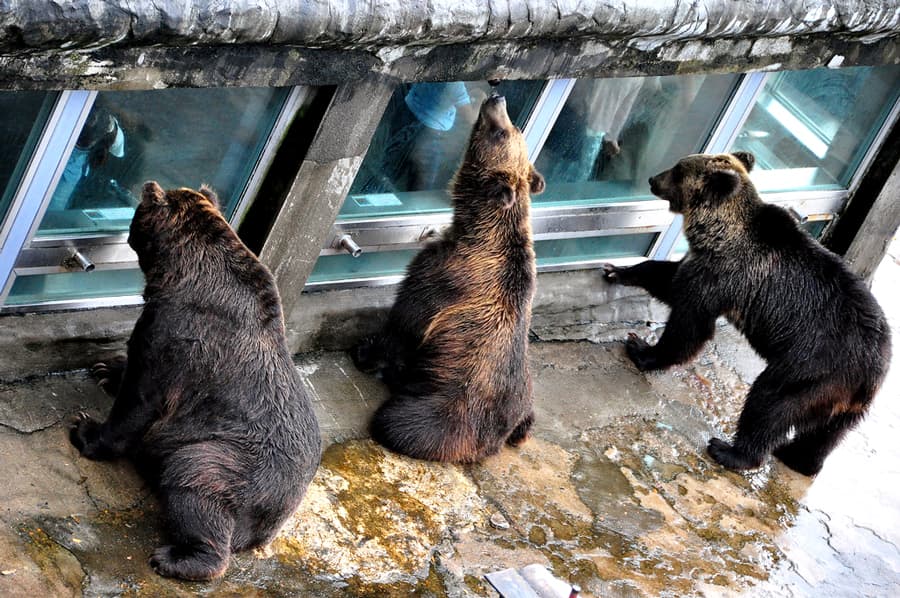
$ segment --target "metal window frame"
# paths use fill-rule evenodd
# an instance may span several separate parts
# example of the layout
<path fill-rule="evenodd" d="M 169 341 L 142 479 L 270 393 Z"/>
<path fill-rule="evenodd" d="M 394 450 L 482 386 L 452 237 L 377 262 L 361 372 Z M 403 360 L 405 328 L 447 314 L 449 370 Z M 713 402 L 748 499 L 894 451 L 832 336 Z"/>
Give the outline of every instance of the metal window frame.
<path fill-rule="evenodd" d="M 0 313 L 56 311 L 70 309 L 136 305 L 143 302 L 140 294 L 86 299 L 60 300 L 18 305 L 4 305 L 17 275 L 64 273 L 69 271 L 61 265 L 76 247 L 84 252 L 100 270 L 138 268 L 137 256 L 127 244 L 128 233 L 102 233 L 78 235 L 57 235 L 38 237 L 37 231 L 82 127 L 99 91 L 63 91 L 47 124 L 42 138 L 34 152 L 35 165 L 26 171 L 10 209 L 9 229 L 23 231 L 27 223 L 27 234 L 16 237 L 18 249 L 15 253 L 3 251 L 3 259 L 12 259 L 0 296 Z M 241 222 L 254 198 L 288 128 L 300 109 L 314 94 L 312 86 L 293 86 L 281 107 L 229 221 L 234 228 Z M 5 262 L 0 262 L 0 277 L 4 272 Z"/>

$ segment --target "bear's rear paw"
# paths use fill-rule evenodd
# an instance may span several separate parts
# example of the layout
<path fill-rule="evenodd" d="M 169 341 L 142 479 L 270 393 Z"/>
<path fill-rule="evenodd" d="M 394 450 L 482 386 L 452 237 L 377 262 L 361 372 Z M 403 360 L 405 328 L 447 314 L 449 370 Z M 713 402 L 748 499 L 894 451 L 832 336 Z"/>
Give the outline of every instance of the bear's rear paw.
<path fill-rule="evenodd" d="M 626 353 L 635 365 L 641 371 L 646 371 L 659 369 L 658 361 L 654 354 L 654 348 L 634 333 L 629 333 L 625 343 Z"/>
<path fill-rule="evenodd" d="M 73 445 L 84 457 L 94 460 L 103 460 L 113 457 L 103 443 L 101 435 L 102 425 L 94 420 L 84 412 L 80 412 L 70 420 L 69 439 Z"/>
<path fill-rule="evenodd" d="M 157 548 L 150 557 L 148 562 L 151 568 L 158 574 L 165 577 L 171 577 L 194 581 L 206 581 L 221 576 L 227 568 L 228 560 L 208 550 L 197 550 L 189 547 L 169 545 L 165 545 Z"/>
<path fill-rule="evenodd" d="M 374 374 L 384 367 L 379 351 L 379 345 L 377 337 L 370 336 L 364 338 L 350 351 L 352 360 L 357 369 L 363 373 Z"/>
<path fill-rule="evenodd" d="M 761 465 L 762 460 L 746 454 L 736 449 L 730 444 L 718 438 L 711 438 L 708 444 L 707 452 L 717 463 L 729 469 L 738 471 L 757 468 Z"/>
<path fill-rule="evenodd" d="M 530 435 L 530 431 L 534 421 L 534 416 L 531 414 L 527 416 L 515 427 L 506 440 L 506 445 L 513 447 L 517 447 L 527 441 Z"/>
<path fill-rule="evenodd" d="M 814 476 L 821 471 L 823 464 L 822 460 L 814 456 L 806 455 L 802 454 L 798 451 L 794 450 L 792 446 L 788 444 L 774 451 L 773 455 L 789 468 L 805 476 Z"/>
<path fill-rule="evenodd" d="M 97 380 L 97 383 L 104 391 L 112 396 L 117 396 L 127 363 L 127 358 L 124 356 L 118 356 L 103 362 L 99 362 L 93 365 L 90 370 L 91 376 Z"/>

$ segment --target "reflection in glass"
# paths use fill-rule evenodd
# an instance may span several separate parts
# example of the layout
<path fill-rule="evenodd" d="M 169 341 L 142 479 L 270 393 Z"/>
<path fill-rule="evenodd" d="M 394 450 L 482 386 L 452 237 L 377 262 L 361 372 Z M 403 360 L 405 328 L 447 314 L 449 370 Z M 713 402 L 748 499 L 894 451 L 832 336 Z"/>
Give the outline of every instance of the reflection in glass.
<path fill-rule="evenodd" d="M 198 187 L 203 183 L 210 185 L 219 195 L 226 218 L 236 207 L 290 90 L 286 88 L 223 88 L 219 89 L 180 89 L 126 92 L 100 92 L 81 130 L 38 231 L 38 235 L 126 232 L 132 217 L 140 187 L 145 180 L 155 179 L 164 187 Z"/>
<path fill-rule="evenodd" d="M 534 165 L 546 177 L 547 187 L 543 194 L 534 198 L 535 205 L 611 202 L 652 199 L 647 181 L 650 176 L 669 167 L 683 155 L 701 151 L 739 80 L 739 75 L 680 76 L 580 80 L 576 83 L 544 145 Z"/>
<path fill-rule="evenodd" d="M 49 116 L 55 97 L 53 93 L 34 91 L 0 91 L 0 168 L 0 224 L 1 224 L 20 183 L 41 133 Z"/>
<path fill-rule="evenodd" d="M 369 149 L 338 217 L 378 216 L 450 210 L 447 187 L 461 160 L 481 103 L 493 91 L 487 82 L 403 83 L 394 93 L 374 135 Z M 540 81 L 503 81 L 492 89 L 506 98 L 510 118 L 519 128 L 523 127 L 543 87 Z"/>
<path fill-rule="evenodd" d="M 70 272 L 17 276 L 4 305 L 29 305 L 64 300 L 90 299 L 96 297 L 117 297 L 138 295 L 142 292 L 144 284 L 143 273 L 138 269 L 122 269 L 120 270 L 96 270 L 87 274 L 80 272 Z"/>
<path fill-rule="evenodd" d="M 761 191 L 807 189 L 834 189 L 847 187 L 866 151 L 900 93 L 900 66 L 884 66 L 780 72 L 769 77 L 732 148 L 753 152 L 758 162 L 751 177 Z"/>

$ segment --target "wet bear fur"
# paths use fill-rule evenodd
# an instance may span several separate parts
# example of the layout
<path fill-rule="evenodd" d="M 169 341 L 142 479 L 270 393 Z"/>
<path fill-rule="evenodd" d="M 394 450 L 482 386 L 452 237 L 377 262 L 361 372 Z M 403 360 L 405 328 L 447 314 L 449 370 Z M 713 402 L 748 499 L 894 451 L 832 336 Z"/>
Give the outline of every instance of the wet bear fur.
<path fill-rule="evenodd" d="M 756 161 L 751 153 L 739 152 L 732 154 L 686 156 L 673 168 L 650 178 L 651 192 L 669 202 L 671 211 L 682 214 L 690 252 L 679 262 L 649 261 L 627 268 L 604 266 L 608 282 L 639 286 L 672 308 L 660 341 L 652 347 L 632 334 L 626 342 L 627 353 L 640 370 L 658 370 L 690 360 L 713 334 L 717 317 L 724 314 L 768 364 L 748 392 L 732 444 L 713 437 L 707 451 L 718 464 L 739 471 L 758 467 L 771 452 L 787 466 L 805 475 L 818 474 L 827 455 L 865 414 L 886 373 L 890 358 L 890 333 L 884 314 L 863 282 L 841 260 L 802 230 L 784 208 L 762 202 L 747 175 Z"/>
<path fill-rule="evenodd" d="M 70 430 L 71 443 L 88 459 L 132 458 L 157 489 L 171 544 L 157 548 L 150 558 L 151 567 L 161 575 L 201 581 L 221 575 L 227 567 L 230 553 L 268 544 L 299 504 L 319 462 L 321 451 L 318 424 L 285 342 L 280 300 L 272 275 L 242 243 L 219 212 L 217 199 L 209 189 L 164 191 L 154 182 L 146 183 L 131 225 L 129 240 L 145 276 L 144 307 L 128 343 L 127 358 L 95 365 L 93 372 L 115 400 L 107 420 L 102 424 L 81 413 Z"/>
<path fill-rule="evenodd" d="M 525 440 L 533 421 L 531 380 L 526 361 L 531 306 L 536 274 L 530 220 L 530 194 L 543 191 L 544 179 L 529 162 L 524 137 L 508 118 L 505 99 L 494 95 L 483 102 L 461 166 L 450 187 L 454 209 L 453 224 L 444 237 L 429 244 L 414 258 L 400 287 L 383 333 L 360 344 L 353 353 L 356 364 L 363 371 L 379 372 L 392 392 L 390 398 L 377 410 L 370 427 L 374 439 L 391 450 L 420 459 L 458 463 L 476 462 L 499 451 L 504 442 L 515 446 Z"/>

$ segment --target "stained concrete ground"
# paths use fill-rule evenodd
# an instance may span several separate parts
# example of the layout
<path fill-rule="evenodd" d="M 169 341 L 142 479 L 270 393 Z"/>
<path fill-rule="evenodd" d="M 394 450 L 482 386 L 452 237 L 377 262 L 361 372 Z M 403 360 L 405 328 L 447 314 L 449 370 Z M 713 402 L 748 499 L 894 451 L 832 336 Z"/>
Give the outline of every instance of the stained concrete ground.
<path fill-rule="evenodd" d="M 590 342 L 592 323 L 584 322 L 582 340 L 537 340 L 530 349 L 537 413 L 535 436 L 519 449 L 509 449 L 479 465 L 465 467 L 419 462 L 388 453 L 366 438 L 366 420 L 386 394 L 379 382 L 356 371 L 344 353 L 299 355 L 297 363 L 314 398 L 326 442 L 325 458 L 303 504 L 268 550 L 236 555 L 225 577 L 207 584 L 162 580 L 148 568 L 146 557 L 161 540 L 156 499 L 126 463 L 96 463 L 80 458 L 67 441 L 65 421 L 80 408 L 103 416 L 111 404 L 82 370 L 0 386 L 0 450 L 4 474 L 0 489 L 0 596 L 489 596 L 496 595 L 482 576 L 492 571 L 538 563 L 593 596 L 900 596 L 900 394 L 900 267 L 890 255 L 880 269 L 873 288 L 891 318 L 895 341 L 895 363 L 868 419 L 847 437 L 813 481 L 770 461 L 748 475 L 724 471 L 703 455 L 709 436 L 732 434 L 744 393 L 763 364 L 734 330 L 723 325 L 701 356 L 687 366 L 644 376 L 626 360 L 620 343 Z M 647 326 L 633 326 L 639 334 L 654 334 Z M 566 328 L 568 336 L 579 337 L 578 326 Z"/>

